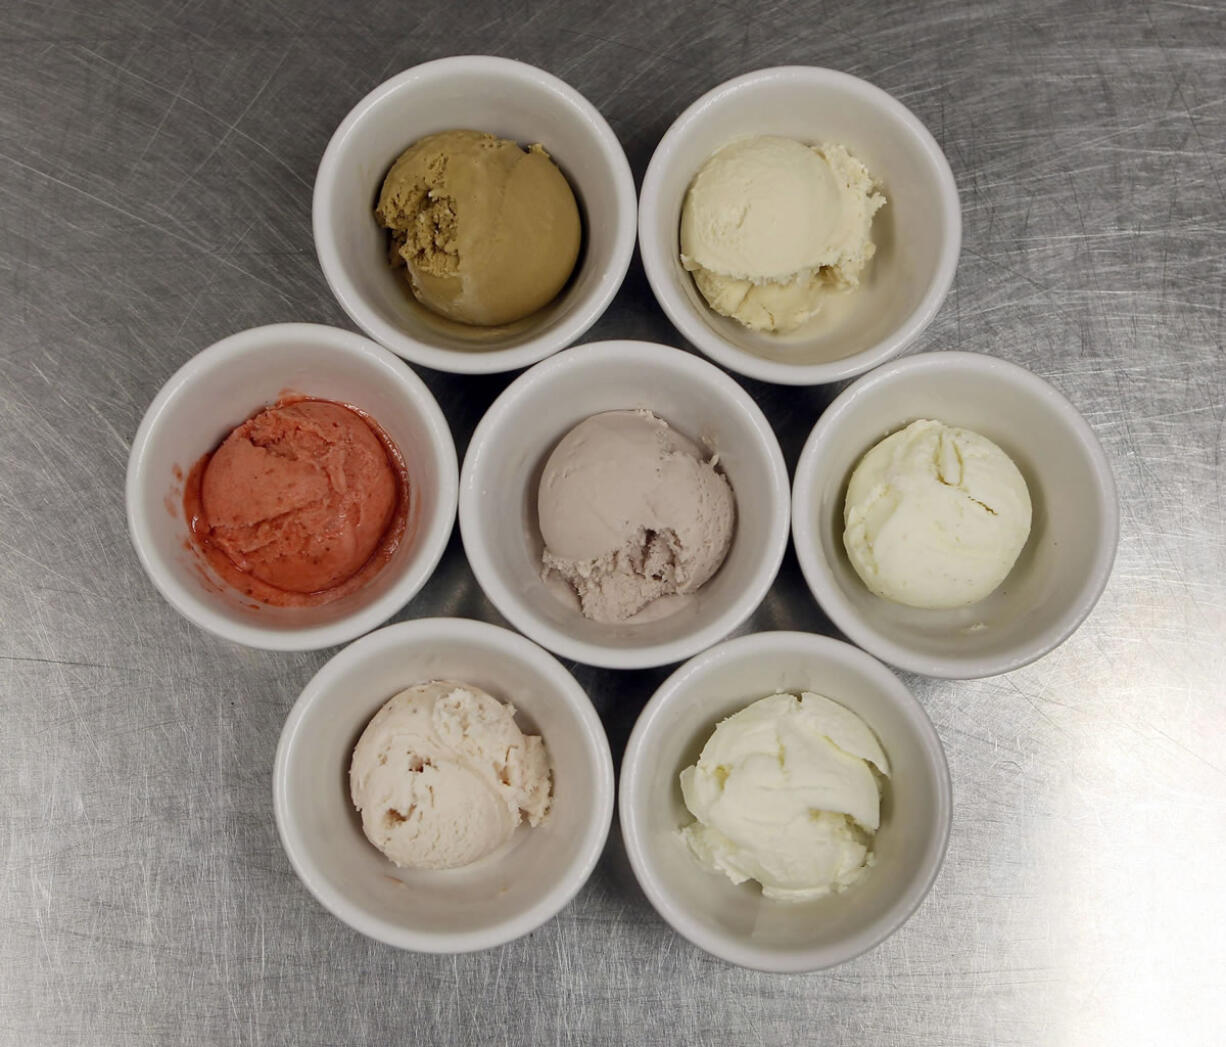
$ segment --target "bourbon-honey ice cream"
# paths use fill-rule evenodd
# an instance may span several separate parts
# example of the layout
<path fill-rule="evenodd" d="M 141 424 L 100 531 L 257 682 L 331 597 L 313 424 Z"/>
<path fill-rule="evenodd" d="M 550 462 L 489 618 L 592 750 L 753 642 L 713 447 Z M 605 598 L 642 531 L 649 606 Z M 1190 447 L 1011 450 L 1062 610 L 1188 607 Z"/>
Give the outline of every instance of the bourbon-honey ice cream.
<path fill-rule="evenodd" d="M 547 815 L 551 798 L 551 774 L 547 754 L 540 736 L 524 734 L 515 722 L 515 710 L 476 686 L 452 681 L 432 681 L 411 686 L 392 697 L 373 717 L 354 748 L 349 774 L 351 800 L 360 813 L 365 836 L 396 865 L 409 868 L 446 869 L 468 865 L 503 845 L 522 821 L 537 827 Z"/>

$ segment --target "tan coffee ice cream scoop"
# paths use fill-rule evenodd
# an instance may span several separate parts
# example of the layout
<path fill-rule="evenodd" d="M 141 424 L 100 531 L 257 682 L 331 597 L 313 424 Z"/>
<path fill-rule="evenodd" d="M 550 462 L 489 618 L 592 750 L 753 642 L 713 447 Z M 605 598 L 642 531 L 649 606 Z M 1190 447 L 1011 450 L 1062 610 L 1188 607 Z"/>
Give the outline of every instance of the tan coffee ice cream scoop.
<path fill-rule="evenodd" d="M 454 130 L 429 135 L 403 151 L 386 176 L 375 212 L 378 221 L 391 231 L 391 264 L 406 266 L 414 295 L 426 308 L 458 322 L 481 326 L 501 325 L 524 318 L 555 298 L 570 276 L 578 256 L 582 231 L 578 209 L 570 184 L 540 144 L 525 150 L 514 142 L 472 130 Z"/>

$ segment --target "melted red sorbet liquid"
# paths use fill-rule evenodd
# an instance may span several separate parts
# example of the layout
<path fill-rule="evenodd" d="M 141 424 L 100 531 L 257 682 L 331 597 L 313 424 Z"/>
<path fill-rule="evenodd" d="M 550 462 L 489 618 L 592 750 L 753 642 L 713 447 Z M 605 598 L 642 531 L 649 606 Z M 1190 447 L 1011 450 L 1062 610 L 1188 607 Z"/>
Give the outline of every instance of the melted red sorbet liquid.
<path fill-rule="evenodd" d="M 319 606 L 345 597 L 366 585 L 388 563 L 405 534 L 409 505 L 409 483 L 403 457 L 382 428 L 365 413 L 348 405 L 307 397 L 287 397 L 253 415 L 192 467 L 184 486 L 184 509 L 196 546 L 219 576 L 249 597 L 272 606 Z"/>

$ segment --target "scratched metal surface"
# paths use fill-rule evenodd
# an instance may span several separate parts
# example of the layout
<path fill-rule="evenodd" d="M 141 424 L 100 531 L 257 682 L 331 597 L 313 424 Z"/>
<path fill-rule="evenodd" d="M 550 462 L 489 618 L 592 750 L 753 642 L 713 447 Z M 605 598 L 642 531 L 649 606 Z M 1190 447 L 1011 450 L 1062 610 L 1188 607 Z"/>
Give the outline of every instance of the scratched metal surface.
<path fill-rule="evenodd" d="M 1226 497 L 1224 493 L 1223 232 L 1226 227 L 1226 18 L 1214 3 L 907 2 L 826 4 L 476 2 L 457 12 L 431 0 L 350 6 L 319 0 L 170 4 L 149 0 L 7 0 L 0 24 L 0 1042 L 16 1044 L 635 1043 L 1130 1044 L 1222 1042 L 1226 854 Z M 783 978 L 727 968 L 671 934 L 632 882 L 615 837 L 588 888 L 551 924 L 500 951 L 453 959 L 407 955 L 368 942 L 325 913 L 296 881 L 275 837 L 269 777 L 280 724 L 299 689 L 330 652 L 292 655 L 246 651 L 211 638 L 175 616 L 142 575 L 126 538 L 121 488 L 129 442 L 155 389 L 198 349 L 239 328 L 277 321 L 345 322 L 315 264 L 309 218 L 312 174 L 330 133 L 351 104 L 387 75 L 429 57 L 482 51 L 533 61 L 572 82 L 608 116 L 640 178 L 657 139 L 685 104 L 723 78 L 786 61 L 834 66 L 868 78 L 899 97 L 929 125 L 951 160 L 965 207 L 965 246 L 953 293 L 918 348 L 964 348 L 1017 360 L 1050 380 L 1082 409 L 1105 443 L 1121 488 L 1124 527 L 1115 574 L 1099 607 L 1075 639 L 1031 668 L 979 683 L 909 680 L 941 731 L 955 780 L 956 813 L 948 860 L 932 895 L 903 931 L 865 957 L 829 973 Z M 620 754 L 637 711 L 664 673 L 579 670 Z M 679 344 L 636 267 L 592 337 L 631 336 Z M 410 612 L 493 617 L 453 541 L 443 565 Z M 790 461 L 833 391 L 750 386 L 776 426 Z M 504 379 L 426 375 L 463 445 Z M 782 577 L 752 625 L 828 630 L 788 558 Z"/>

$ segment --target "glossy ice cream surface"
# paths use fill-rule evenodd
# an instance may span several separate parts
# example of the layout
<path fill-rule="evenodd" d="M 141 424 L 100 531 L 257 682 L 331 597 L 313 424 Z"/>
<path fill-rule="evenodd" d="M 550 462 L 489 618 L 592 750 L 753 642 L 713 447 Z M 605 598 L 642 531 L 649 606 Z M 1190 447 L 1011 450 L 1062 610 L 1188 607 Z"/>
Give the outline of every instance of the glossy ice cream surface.
<path fill-rule="evenodd" d="M 433 681 L 412 686 L 392 697 L 373 717 L 354 748 L 349 774 L 351 800 L 361 814 L 365 836 L 396 865 L 407 868 L 446 869 L 468 865 L 504 845 L 522 820 L 537 827 L 549 810 L 552 782 L 547 754 L 540 736 L 525 735 L 514 721 L 515 710 L 475 686 L 451 681 Z"/>
<path fill-rule="evenodd" d="M 713 153 L 693 179 L 683 205 L 680 230 L 681 260 L 711 308 L 753 329 L 779 333 L 790 332 L 818 313 L 828 293 L 855 289 L 876 248 L 871 238 L 872 217 L 886 202 L 865 166 L 838 143 L 810 146 L 788 138 L 763 136 L 735 141 Z"/>
<path fill-rule="evenodd" d="M 214 568 L 227 581 L 264 603 L 285 605 L 329 602 L 363 585 L 387 561 L 403 533 L 408 502 L 407 479 L 398 452 L 368 419 L 349 407 L 327 401 L 303 399 L 267 407 L 234 429 L 214 452 L 199 461 L 186 485 L 185 506 L 196 542 Z"/>
<path fill-rule="evenodd" d="M 491 326 L 506 324 L 528 316 L 555 298 L 570 276 L 578 256 L 581 237 L 580 217 L 574 195 L 565 177 L 540 144 L 524 149 L 514 142 L 476 131 L 458 130 L 432 134 L 413 144 L 398 157 L 385 178 L 375 212 L 378 221 L 390 231 L 392 265 L 405 265 L 414 296 L 433 312 L 466 325 Z"/>
<path fill-rule="evenodd" d="M 564 437 L 545 464 L 538 495 L 538 515 L 545 546 L 543 566 L 566 580 L 578 595 L 584 615 L 599 622 L 622 623 L 664 596 L 693 594 L 715 574 L 730 549 L 736 518 L 735 498 L 727 479 L 717 469 L 717 460 L 647 410 L 605 412 L 583 421 Z"/>

